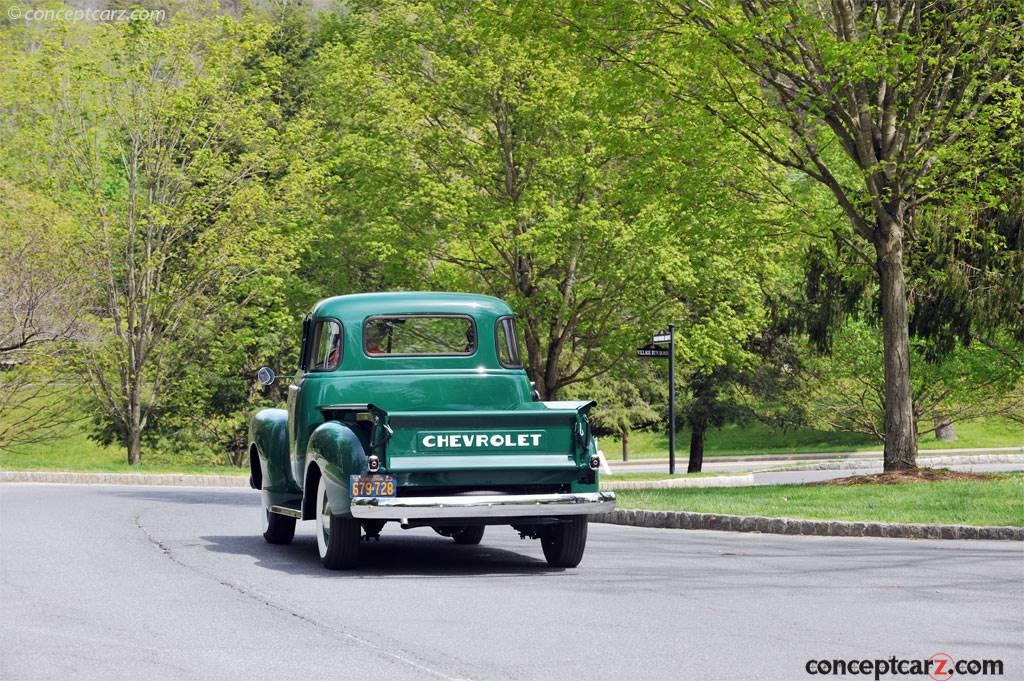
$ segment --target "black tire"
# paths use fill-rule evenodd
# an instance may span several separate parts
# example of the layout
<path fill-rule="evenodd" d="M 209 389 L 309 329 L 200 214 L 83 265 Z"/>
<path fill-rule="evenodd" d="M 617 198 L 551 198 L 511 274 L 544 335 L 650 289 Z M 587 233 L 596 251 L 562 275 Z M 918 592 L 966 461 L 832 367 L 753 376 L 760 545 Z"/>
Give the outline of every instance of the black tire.
<path fill-rule="evenodd" d="M 281 545 L 290 543 L 294 537 L 296 525 L 296 519 L 292 517 L 286 516 L 271 512 L 264 507 L 263 511 L 265 518 L 263 536 L 268 543 Z"/>
<path fill-rule="evenodd" d="M 550 526 L 541 540 L 544 555 L 550 567 L 575 568 L 581 561 L 585 550 L 588 530 L 588 520 L 586 516 L 574 516 L 570 521 Z"/>
<path fill-rule="evenodd" d="M 358 520 L 334 515 L 329 513 L 324 480 L 321 478 L 318 486 L 316 507 L 317 513 L 316 532 L 318 553 L 324 566 L 330 570 L 349 569 L 356 565 L 361 541 L 361 524 Z"/>
<path fill-rule="evenodd" d="M 480 543 L 484 534 L 485 529 L 485 525 L 468 526 L 460 527 L 451 535 L 456 544 L 465 545 L 476 545 Z"/>

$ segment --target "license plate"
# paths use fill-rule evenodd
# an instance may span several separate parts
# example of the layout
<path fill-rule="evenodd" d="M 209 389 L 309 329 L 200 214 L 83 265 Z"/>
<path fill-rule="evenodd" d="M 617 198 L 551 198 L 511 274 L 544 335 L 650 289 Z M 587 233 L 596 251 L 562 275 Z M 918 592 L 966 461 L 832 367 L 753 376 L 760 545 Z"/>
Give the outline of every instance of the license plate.
<path fill-rule="evenodd" d="M 396 496 L 396 484 L 393 476 L 387 475 L 350 475 L 350 496 L 354 498 L 359 497 L 392 497 Z"/>

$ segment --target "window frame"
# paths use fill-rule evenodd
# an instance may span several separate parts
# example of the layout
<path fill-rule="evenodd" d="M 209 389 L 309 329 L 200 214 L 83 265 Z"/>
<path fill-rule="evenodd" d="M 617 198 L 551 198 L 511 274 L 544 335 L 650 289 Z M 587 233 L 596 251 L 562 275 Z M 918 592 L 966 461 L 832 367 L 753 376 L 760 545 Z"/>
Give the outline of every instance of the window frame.
<path fill-rule="evenodd" d="M 502 367 L 510 369 L 523 369 L 524 365 L 522 360 L 522 356 L 519 350 L 518 339 L 515 333 L 515 315 L 504 315 L 497 318 L 495 323 L 494 334 L 496 356 L 499 363 Z M 515 356 L 519 359 L 518 364 L 507 364 L 502 360 L 501 343 L 503 324 L 506 320 L 511 322 L 512 331 L 511 336 L 505 329 L 505 337 L 515 344 Z"/>
<path fill-rule="evenodd" d="M 304 372 L 308 370 L 308 358 L 310 349 L 309 344 L 310 330 L 312 326 L 312 318 L 308 315 L 303 319 L 300 346 L 299 365 L 299 369 Z"/>
<path fill-rule="evenodd" d="M 480 347 L 479 334 L 475 318 L 471 315 L 458 313 L 411 313 L 407 314 L 395 313 L 369 315 L 364 318 L 361 326 L 362 348 L 364 356 L 371 359 L 430 357 L 470 357 L 475 355 Z M 438 353 L 370 353 L 367 346 L 366 326 L 372 321 L 383 319 L 406 319 L 415 317 L 426 318 L 452 318 L 468 320 L 473 332 L 473 346 L 470 351 L 462 352 Z"/>
<path fill-rule="evenodd" d="M 306 357 L 307 371 L 311 373 L 318 373 L 335 371 L 341 364 L 344 354 L 344 338 L 345 328 L 343 323 L 339 319 L 332 317 L 319 317 L 311 324 L 309 348 Z M 338 335 L 334 346 L 338 351 L 338 356 L 335 362 L 328 367 L 318 368 L 313 364 L 313 356 L 319 342 L 322 327 L 328 323 L 335 323 L 338 327 Z"/>

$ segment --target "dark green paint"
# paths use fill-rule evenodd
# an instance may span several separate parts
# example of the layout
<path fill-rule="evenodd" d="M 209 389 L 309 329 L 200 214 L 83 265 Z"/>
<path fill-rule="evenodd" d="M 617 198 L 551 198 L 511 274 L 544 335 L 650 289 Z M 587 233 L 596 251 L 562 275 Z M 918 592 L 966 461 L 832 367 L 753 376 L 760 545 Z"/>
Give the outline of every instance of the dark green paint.
<path fill-rule="evenodd" d="M 560 485 L 577 492 L 597 491 L 597 478 L 587 469 L 587 459 L 595 450 L 586 416 L 592 402 L 535 402 L 525 370 L 500 365 L 495 335 L 498 319 L 514 315 L 504 302 L 488 296 L 451 293 L 378 293 L 334 297 L 316 303 L 309 317 L 311 330 L 321 319 L 335 319 L 343 325 L 343 354 L 336 370 L 297 372 L 288 390 L 288 410 L 267 409 L 255 414 L 251 428 L 252 451 L 258 458 L 265 503 L 300 507 L 306 482 L 324 476 L 333 513 L 345 515 L 349 509 L 348 475 L 366 473 L 368 455 L 378 454 L 384 472 L 395 474 L 401 489 L 454 486 L 485 489 L 498 485 Z M 476 327 L 476 350 L 468 356 L 368 356 L 363 349 L 362 326 L 369 316 L 417 314 L 458 315 L 470 316 Z M 457 443 L 427 448 L 423 437 L 455 435 Z M 385 423 L 393 429 L 394 435 L 382 446 Z M 524 434 L 530 446 L 517 446 L 519 434 Z"/>

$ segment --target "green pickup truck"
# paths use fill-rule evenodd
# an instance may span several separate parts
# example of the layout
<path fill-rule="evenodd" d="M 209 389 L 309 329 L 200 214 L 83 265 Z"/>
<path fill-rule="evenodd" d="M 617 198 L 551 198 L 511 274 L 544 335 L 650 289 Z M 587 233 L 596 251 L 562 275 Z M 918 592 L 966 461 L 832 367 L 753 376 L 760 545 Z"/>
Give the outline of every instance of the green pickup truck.
<path fill-rule="evenodd" d="M 539 539 L 549 566 L 576 567 L 584 555 L 589 515 L 614 510 L 614 494 L 599 491 L 598 476 L 601 461 L 587 416 L 593 401 L 540 401 L 531 387 L 520 360 L 513 312 L 503 301 L 487 296 L 451 293 L 376 293 L 333 297 L 318 302 L 304 322 L 299 367 L 288 388 L 287 409 L 265 409 L 253 416 L 250 432 L 251 487 L 262 491 L 263 538 L 274 545 L 291 542 L 297 520 L 315 520 L 319 556 L 329 569 L 353 568 L 363 540 L 378 538 L 386 522 L 395 521 L 403 528 L 428 527 L 460 544 L 479 544 L 486 525 L 510 525 L 524 537 Z M 277 379 L 271 369 L 262 368 L 258 380 L 266 385 Z"/>

